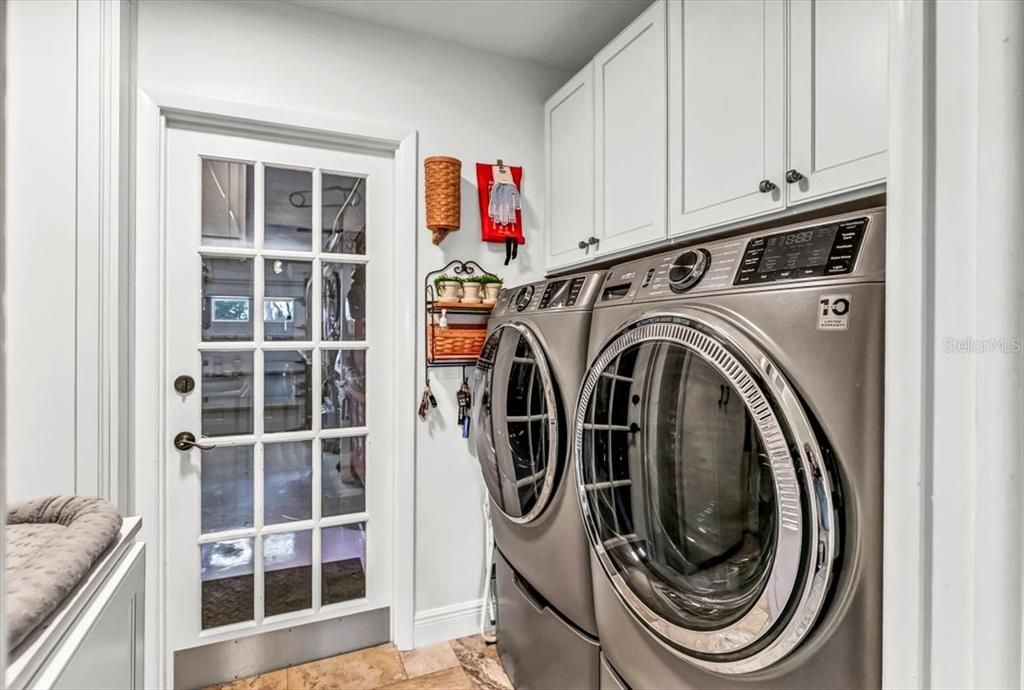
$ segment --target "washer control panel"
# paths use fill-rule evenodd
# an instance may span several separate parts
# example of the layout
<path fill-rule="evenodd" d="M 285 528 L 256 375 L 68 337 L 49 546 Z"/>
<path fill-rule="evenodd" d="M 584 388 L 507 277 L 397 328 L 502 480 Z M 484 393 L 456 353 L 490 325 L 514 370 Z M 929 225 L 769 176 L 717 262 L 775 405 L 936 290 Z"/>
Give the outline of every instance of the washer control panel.
<path fill-rule="evenodd" d="M 586 280 L 586 276 L 578 276 L 573 278 L 560 280 L 553 280 L 547 283 L 542 294 L 538 308 L 541 310 L 576 306 Z"/>
<path fill-rule="evenodd" d="M 597 299 L 597 295 L 605 277 L 605 271 L 592 271 L 587 273 L 517 286 L 502 290 L 491 316 L 504 316 L 524 313 L 585 310 L 592 308 Z"/>
<path fill-rule="evenodd" d="M 748 241 L 733 283 L 738 286 L 772 282 L 782 280 L 841 275 L 852 272 L 868 221 L 867 217 L 810 227 L 787 232 L 753 238 Z"/>

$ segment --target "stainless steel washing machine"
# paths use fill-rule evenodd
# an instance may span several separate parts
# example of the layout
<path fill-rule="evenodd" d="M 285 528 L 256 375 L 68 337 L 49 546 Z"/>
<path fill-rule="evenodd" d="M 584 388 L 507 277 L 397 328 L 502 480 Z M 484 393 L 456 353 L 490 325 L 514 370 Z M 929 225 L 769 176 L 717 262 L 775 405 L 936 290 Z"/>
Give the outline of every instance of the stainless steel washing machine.
<path fill-rule="evenodd" d="M 585 367 L 593 304 L 603 284 L 604 272 L 590 272 L 503 290 L 489 323 L 489 332 L 475 375 L 473 427 L 478 458 L 489 495 L 496 548 L 498 612 L 498 651 L 515 688 L 597 688 L 599 659 L 587 537 L 584 532 L 571 457 L 570 429 L 579 383 Z"/>
<path fill-rule="evenodd" d="M 881 609 L 883 433 L 884 209 L 876 209 L 696 244 L 609 270 L 593 313 L 589 366 L 581 387 L 573 433 L 581 505 L 593 552 L 594 591 L 602 658 L 602 688 L 875 688 L 881 685 Z"/>

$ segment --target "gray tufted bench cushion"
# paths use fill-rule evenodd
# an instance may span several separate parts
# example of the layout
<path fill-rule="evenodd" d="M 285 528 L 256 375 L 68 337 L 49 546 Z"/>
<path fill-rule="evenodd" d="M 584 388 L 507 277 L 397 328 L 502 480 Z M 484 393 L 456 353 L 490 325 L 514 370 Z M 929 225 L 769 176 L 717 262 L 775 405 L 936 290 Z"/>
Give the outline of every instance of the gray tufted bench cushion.
<path fill-rule="evenodd" d="M 114 506 L 101 499 L 76 496 L 55 496 L 36 499 L 11 505 L 8 510 L 6 532 L 6 561 L 8 640 L 11 649 L 16 647 L 60 605 L 89 571 L 93 564 L 117 538 L 123 520 Z"/>

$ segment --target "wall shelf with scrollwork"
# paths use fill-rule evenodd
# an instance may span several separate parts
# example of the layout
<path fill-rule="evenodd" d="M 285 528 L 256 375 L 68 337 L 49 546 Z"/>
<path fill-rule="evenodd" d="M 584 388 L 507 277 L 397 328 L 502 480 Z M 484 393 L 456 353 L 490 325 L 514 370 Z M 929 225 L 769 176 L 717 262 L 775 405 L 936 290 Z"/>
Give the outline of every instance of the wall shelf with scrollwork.
<path fill-rule="evenodd" d="M 475 277 L 480 277 L 488 273 L 475 261 L 452 260 L 442 268 L 426 273 L 424 280 L 426 341 L 424 366 L 428 377 L 430 367 L 471 367 L 475 365 L 486 336 L 487 321 L 493 307 L 479 302 L 468 303 L 450 295 L 448 299 L 435 288 L 435 280 L 448 274 L 460 281 L 467 281 Z M 447 323 L 447 317 L 455 317 L 458 323 Z"/>

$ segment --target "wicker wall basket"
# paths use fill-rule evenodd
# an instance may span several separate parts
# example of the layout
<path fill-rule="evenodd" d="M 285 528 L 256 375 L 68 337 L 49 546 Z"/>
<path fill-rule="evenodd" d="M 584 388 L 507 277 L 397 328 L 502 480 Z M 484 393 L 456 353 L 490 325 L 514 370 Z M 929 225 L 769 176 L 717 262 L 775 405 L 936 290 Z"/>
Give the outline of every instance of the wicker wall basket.
<path fill-rule="evenodd" d="M 427 226 L 433 233 L 433 244 L 439 245 L 449 232 L 458 230 L 460 226 L 461 192 L 461 160 L 445 156 L 435 156 L 424 159 L 424 183 Z"/>
<path fill-rule="evenodd" d="M 431 324 L 428 334 L 428 353 L 433 353 L 432 362 L 451 360 L 470 360 L 478 358 L 485 342 L 487 330 L 486 324 L 453 324 L 444 329 L 435 324 Z"/>

